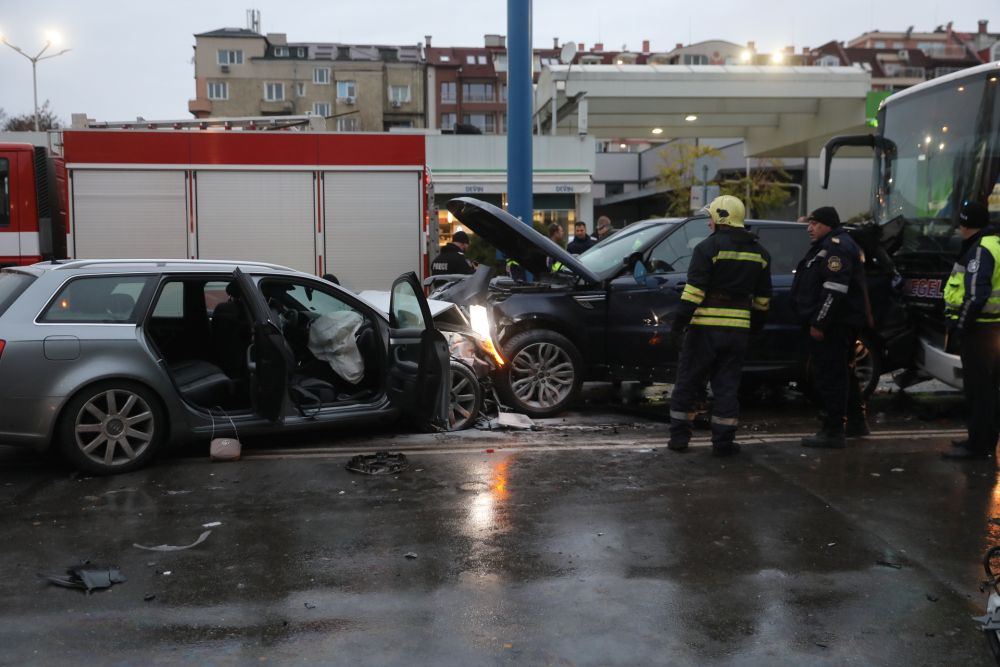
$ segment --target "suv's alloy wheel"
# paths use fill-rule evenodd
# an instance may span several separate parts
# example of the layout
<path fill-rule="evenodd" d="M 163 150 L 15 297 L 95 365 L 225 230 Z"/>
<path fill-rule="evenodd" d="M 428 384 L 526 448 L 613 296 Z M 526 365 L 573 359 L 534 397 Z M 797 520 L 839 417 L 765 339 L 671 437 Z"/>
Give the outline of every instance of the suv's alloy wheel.
<path fill-rule="evenodd" d="M 498 383 L 498 390 L 509 407 L 533 417 L 545 417 L 554 415 L 566 408 L 575 397 L 582 381 L 582 358 L 574 344 L 559 333 L 542 329 L 534 329 L 518 333 L 504 345 L 505 355 L 509 362 Z"/>

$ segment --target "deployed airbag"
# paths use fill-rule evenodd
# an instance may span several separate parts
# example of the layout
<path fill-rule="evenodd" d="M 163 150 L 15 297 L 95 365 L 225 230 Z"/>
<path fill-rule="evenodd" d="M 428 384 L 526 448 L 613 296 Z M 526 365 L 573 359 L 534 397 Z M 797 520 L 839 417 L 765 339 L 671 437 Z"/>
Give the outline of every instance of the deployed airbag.
<path fill-rule="evenodd" d="M 360 382 L 364 375 L 364 362 L 356 341 L 357 332 L 365 320 L 359 313 L 352 311 L 339 311 L 333 313 L 322 315 L 313 321 L 309 329 L 308 349 L 316 358 L 327 362 L 340 377 L 352 384 Z"/>

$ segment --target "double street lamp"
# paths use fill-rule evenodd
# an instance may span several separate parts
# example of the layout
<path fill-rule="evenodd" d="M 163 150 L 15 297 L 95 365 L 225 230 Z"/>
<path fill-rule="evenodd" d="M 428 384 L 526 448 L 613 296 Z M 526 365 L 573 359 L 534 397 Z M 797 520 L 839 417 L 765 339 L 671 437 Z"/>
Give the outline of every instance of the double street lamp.
<path fill-rule="evenodd" d="M 46 40 L 44 45 L 36 55 L 32 56 L 27 53 L 17 46 L 8 42 L 5 36 L 0 36 L 0 41 L 28 59 L 32 65 L 34 108 L 34 130 L 39 132 L 39 119 L 37 95 L 37 75 L 36 71 L 38 62 L 44 60 L 55 58 L 68 52 L 72 49 L 64 49 L 56 53 L 44 55 L 49 48 L 53 46 L 57 46 L 61 40 L 59 34 L 54 31 L 50 31 L 46 33 Z"/>

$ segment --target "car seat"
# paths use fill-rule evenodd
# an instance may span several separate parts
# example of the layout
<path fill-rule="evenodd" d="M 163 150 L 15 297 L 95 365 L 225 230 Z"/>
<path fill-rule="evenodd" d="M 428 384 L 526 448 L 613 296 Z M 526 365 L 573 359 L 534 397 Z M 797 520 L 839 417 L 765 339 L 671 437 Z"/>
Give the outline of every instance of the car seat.
<path fill-rule="evenodd" d="M 216 305 L 212 313 L 212 343 L 214 358 L 225 373 L 234 378 L 244 377 L 246 369 L 246 353 L 252 339 L 252 330 L 249 316 L 236 288 L 232 282 L 225 287 L 230 300 Z"/>

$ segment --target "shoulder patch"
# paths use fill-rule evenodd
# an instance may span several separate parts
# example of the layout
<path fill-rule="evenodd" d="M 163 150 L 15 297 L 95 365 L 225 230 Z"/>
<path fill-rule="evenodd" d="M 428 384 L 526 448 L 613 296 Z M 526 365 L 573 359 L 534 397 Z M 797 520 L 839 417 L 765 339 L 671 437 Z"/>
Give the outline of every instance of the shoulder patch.
<path fill-rule="evenodd" d="M 831 242 L 835 244 L 840 244 L 841 242 L 839 238 L 837 237 L 833 237 L 832 239 L 831 237 Z"/>
<path fill-rule="evenodd" d="M 967 273 L 974 273 L 978 271 L 980 264 L 979 260 L 973 259 L 967 264 Z"/>
<path fill-rule="evenodd" d="M 835 255 L 830 257 L 827 261 L 827 268 L 832 272 L 839 272 L 842 267 L 842 262 L 840 257 Z"/>

